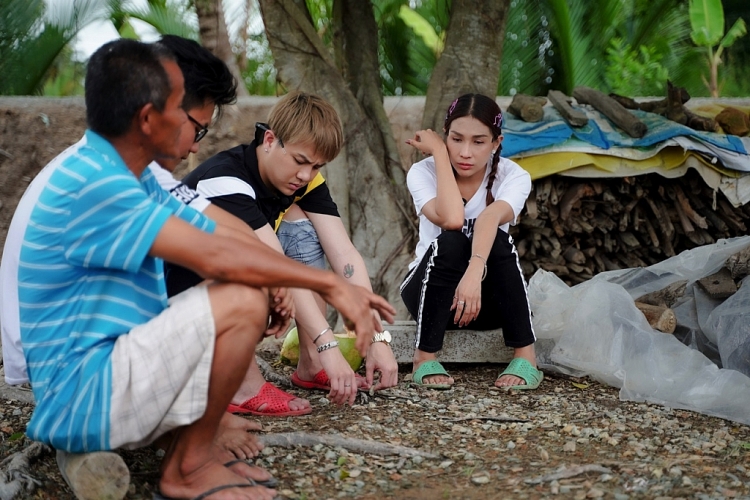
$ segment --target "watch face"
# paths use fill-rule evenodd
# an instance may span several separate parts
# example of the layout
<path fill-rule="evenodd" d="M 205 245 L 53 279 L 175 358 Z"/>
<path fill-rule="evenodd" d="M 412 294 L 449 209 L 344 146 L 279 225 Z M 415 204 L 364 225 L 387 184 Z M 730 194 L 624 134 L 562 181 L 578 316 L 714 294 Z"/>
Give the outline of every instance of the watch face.
<path fill-rule="evenodd" d="M 390 332 L 386 330 L 385 329 L 382 333 L 382 337 L 385 342 L 390 343 L 392 339 Z"/>

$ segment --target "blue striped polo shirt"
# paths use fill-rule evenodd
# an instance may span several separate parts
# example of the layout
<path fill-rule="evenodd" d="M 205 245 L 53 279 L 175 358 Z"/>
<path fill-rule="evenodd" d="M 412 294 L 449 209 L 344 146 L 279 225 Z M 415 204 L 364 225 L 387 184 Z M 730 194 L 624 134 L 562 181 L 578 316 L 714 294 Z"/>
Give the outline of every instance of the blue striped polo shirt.
<path fill-rule="evenodd" d="M 117 338 L 158 315 L 168 306 L 162 260 L 148 255 L 154 240 L 168 218 L 174 215 L 205 231 L 213 232 L 215 225 L 211 220 L 177 200 L 159 186 L 148 168 L 139 179 L 134 176 L 112 145 L 104 138 L 89 130 L 85 135 L 86 141 L 56 167 L 32 211 L 21 250 L 18 279 L 21 337 L 36 405 L 27 429 L 27 436 L 62 450 L 77 453 L 109 449 L 111 378 L 111 354 Z"/>

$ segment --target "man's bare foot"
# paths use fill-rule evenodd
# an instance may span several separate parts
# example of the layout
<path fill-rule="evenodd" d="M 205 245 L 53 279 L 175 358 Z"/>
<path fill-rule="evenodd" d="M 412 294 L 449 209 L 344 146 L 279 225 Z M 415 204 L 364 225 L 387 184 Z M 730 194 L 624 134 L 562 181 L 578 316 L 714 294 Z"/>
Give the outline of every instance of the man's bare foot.
<path fill-rule="evenodd" d="M 437 355 L 434 353 L 428 353 L 417 349 L 414 354 L 413 361 L 413 369 L 412 373 L 413 375 L 424 362 L 437 360 Z M 422 378 L 422 384 L 444 384 L 453 385 L 455 382 L 453 378 L 447 375 L 432 375 Z"/>
<path fill-rule="evenodd" d="M 214 488 L 230 485 L 246 485 L 248 481 L 217 461 L 211 460 L 188 472 L 180 472 L 181 466 L 176 463 L 169 463 L 164 466 L 159 485 L 160 494 L 172 498 L 194 498 Z M 275 490 L 259 486 L 241 487 L 224 489 L 211 495 L 211 500 L 272 500 L 276 494 Z"/>
<path fill-rule="evenodd" d="M 220 428 L 223 427 L 229 429 L 233 429 L 249 431 L 262 431 L 262 425 L 258 422 L 241 417 L 228 412 L 225 412 L 220 422 Z"/>
<path fill-rule="evenodd" d="M 239 459 L 249 459 L 257 456 L 264 447 L 256 435 L 242 429 L 220 428 L 214 442 L 216 446 L 230 453 L 235 457 Z"/>
<path fill-rule="evenodd" d="M 256 481 L 266 481 L 274 477 L 267 471 L 260 467 L 243 462 L 237 462 L 228 467 L 230 469 L 236 474 L 242 477 Z M 226 450 L 215 446 L 214 448 L 214 452 L 217 459 L 221 464 L 226 464 L 235 460 L 236 460 L 235 456 Z"/>

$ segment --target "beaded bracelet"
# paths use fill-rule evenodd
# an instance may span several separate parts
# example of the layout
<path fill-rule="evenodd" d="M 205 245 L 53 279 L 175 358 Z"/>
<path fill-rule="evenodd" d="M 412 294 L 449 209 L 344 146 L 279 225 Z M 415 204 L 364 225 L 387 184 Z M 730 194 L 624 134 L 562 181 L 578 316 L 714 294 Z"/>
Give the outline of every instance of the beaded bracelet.
<path fill-rule="evenodd" d="M 473 254 L 471 258 L 476 257 L 480 259 L 483 262 L 484 268 L 481 280 L 482 282 L 486 278 L 487 272 L 487 263 L 485 258 L 478 254 Z"/>
<path fill-rule="evenodd" d="M 313 343 L 315 344 L 319 338 L 323 336 L 328 330 L 330 330 L 332 329 L 328 326 L 323 330 L 313 339 Z"/>
<path fill-rule="evenodd" d="M 339 343 L 340 342 L 333 340 L 335 341 L 328 342 L 321 345 L 317 347 L 317 352 L 320 353 L 326 350 L 333 348 L 338 347 Z"/>

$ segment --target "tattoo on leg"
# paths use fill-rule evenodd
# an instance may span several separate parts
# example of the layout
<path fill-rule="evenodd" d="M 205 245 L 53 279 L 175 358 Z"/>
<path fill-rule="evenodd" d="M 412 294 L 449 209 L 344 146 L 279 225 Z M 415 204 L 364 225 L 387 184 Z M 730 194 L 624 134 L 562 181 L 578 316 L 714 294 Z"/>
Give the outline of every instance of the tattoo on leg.
<path fill-rule="evenodd" d="M 352 277 L 354 273 L 354 267 L 350 264 L 346 264 L 344 268 L 344 272 L 343 273 L 344 277 L 348 279 Z"/>

